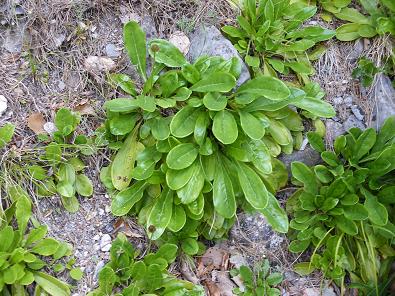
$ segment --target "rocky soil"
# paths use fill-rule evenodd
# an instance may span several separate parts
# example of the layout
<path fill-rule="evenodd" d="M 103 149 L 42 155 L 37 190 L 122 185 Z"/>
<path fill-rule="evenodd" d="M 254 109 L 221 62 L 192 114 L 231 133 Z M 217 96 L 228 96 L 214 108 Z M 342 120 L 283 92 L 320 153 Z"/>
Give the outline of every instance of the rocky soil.
<path fill-rule="evenodd" d="M 192 60 L 203 54 L 227 57 L 238 56 L 237 51 L 215 26 L 202 24 L 208 19 L 218 25 L 228 17 L 222 14 L 224 10 L 217 11 L 219 4 L 208 3 L 202 10 L 199 18 L 190 19 L 192 26 L 185 26 L 185 18 L 173 22 L 172 26 L 158 22 L 157 15 L 150 16 L 148 12 L 140 8 L 144 6 L 157 9 L 155 1 L 105 1 L 40 1 L 2 0 L 0 6 L 0 125 L 8 121 L 17 125 L 17 145 L 33 145 L 34 134 L 27 126 L 27 117 L 33 112 L 40 112 L 50 126 L 55 111 L 62 106 L 73 108 L 84 105 L 92 109 L 84 116 L 83 130 L 89 134 L 103 121 L 102 103 L 117 95 L 105 80 L 107 71 L 134 74 L 134 69 L 130 66 L 122 44 L 122 24 L 132 19 L 140 22 L 150 39 L 157 36 L 168 38 L 182 50 Z M 103 187 L 96 181 L 94 197 L 80 200 L 80 211 L 74 214 L 64 211 L 56 198 L 37 200 L 36 215 L 40 221 L 48 225 L 50 235 L 73 244 L 77 263 L 84 271 L 83 279 L 75 284 L 74 295 L 86 295 L 97 283 L 97 274 L 108 258 L 111 241 L 119 231 L 126 233 L 136 247 L 144 250 L 148 244 L 144 232 L 132 219 L 120 220 L 112 216 L 109 209 L 110 201 Z M 388 78 L 381 75 L 377 77 L 373 89 L 364 89 L 349 75 L 358 57 L 363 54 L 374 54 L 374 45 L 362 40 L 352 44 L 329 42 L 327 54 L 316 65 L 317 73 L 314 77 L 327 92 L 327 100 L 333 104 L 337 111 L 337 117 L 325 121 L 328 142 L 352 127 L 364 128 L 370 126 L 378 127 L 386 116 L 395 113 L 395 93 Z M 322 285 L 320 275 L 314 275 L 308 278 L 301 278 L 292 272 L 292 264 L 299 259 L 288 253 L 286 237 L 273 232 L 262 216 L 241 214 L 228 239 L 216 246 L 229 254 L 231 262 L 237 266 L 238 262 L 252 263 L 266 257 L 287 277 L 282 295 L 319 295 L 320 286 L 325 295 L 336 295 L 338 291 L 330 286 Z M 308 145 L 304 150 L 281 158 L 288 164 L 296 159 L 311 165 L 319 162 L 319 157 Z M 104 150 L 89 160 L 89 173 L 93 181 L 98 180 L 98 169 L 109 160 Z M 251 76 L 244 65 L 239 85 Z M 283 196 L 284 200 L 291 191 L 286 191 Z"/>

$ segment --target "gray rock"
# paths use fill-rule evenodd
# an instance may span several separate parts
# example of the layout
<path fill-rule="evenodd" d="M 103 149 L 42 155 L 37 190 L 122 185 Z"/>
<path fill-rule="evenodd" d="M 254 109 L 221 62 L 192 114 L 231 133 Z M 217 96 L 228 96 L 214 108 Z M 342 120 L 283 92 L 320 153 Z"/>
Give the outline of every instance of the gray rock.
<path fill-rule="evenodd" d="M 94 277 L 96 280 L 98 277 L 98 275 L 101 270 L 105 265 L 105 262 L 102 260 L 98 262 L 95 268 Z"/>
<path fill-rule="evenodd" d="M 237 57 L 240 61 L 242 65 L 242 69 L 241 74 L 237 82 L 238 87 L 250 78 L 250 74 L 246 66 L 235 48 L 229 40 L 225 38 L 217 28 L 213 26 L 201 26 L 195 30 L 190 37 L 191 43 L 188 56 L 192 62 L 202 55 L 215 56 L 220 56 L 226 59 L 229 59 L 233 57 Z"/>
<path fill-rule="evenodd" d="M 348 96 L 344 98 L 344 103 L 347 107 L 351 107 L 352 105 L 353 100 L 352 96 Z"/>
<path fill-rule="evenodd" d="M 104 234 L 101 238 L 100 243 L 100 247 L 101 251 L 106 252 L 108 252 L 111 248 L 111 242 L 112 240 L 110 235 L 108 234 Z"/>
<path fill-rule="evenodd" d="M 392 86 L 391 81 L 388 77 L 382 74 L 378 74 L 377 81 L 375 85 L 374 90 L 370 99 L 370 100 L 374 102 L 373 119 L 372 126 L 377 129 L 381 127 L 386 118 L 392 115 L 395 115 L 395 90 Z"/>
<path fill-rule="evenodd" d="M 363 38 L 356 40 L 352 49 L 350 53 L 348 54 L 347 59 L 352 60 L 350 61 L 354 61 L 356 60 L 361 56 L 364 49 L 364 43 L 362 39 Z"/>
<path fill-rule="evenodd" d="M 25 33 L 25 28 L 23 24 L 21 24 L 13 28 L 9 28 L 6 30 L 4 42 L 3 41 L 2 47 L 6 50 L 11 53 L 20 53 L 22 50 L 23 46 L 27 39 L 27 35 Z"/>
<path fill-rule="evenodd" d="M 8 105 L 7 100 L 5 97 L 6 96 L 0 95 L 0 116 L 3 115 L 3 114 L 6 110 Z"/>
<path fill-rule="evenodd" d="M 345 131 L 347 131 L 351 128 L 356 127 L 356 128 L 365 129 L 365 124 L 361 121 L 356 118 L 355 115 L 350 115 L 347 119 L 343 124 Z"/>
<path fill-rule="evenodd" d="M 112 58 L 116 58 L 120 56 L 121 53 L 120 52 L 114 44 L 110 43 L 105 46 L 105 51 L 107 56 Z"/>
<path fill-rule="evenodd" d="M 344 128 L 341 123 L 335 121 L 331 119 L 327 119 L 325 123 L 327 133 L 330 133 L 331 138 L 334 139 L 341 135 L 345 132 Z"/>
<path fill-rule="evenodd" d="M 351 108 L 352 113 L 353 113 L 358 120 L 363 121 L 364 119 L 364 115 L 361 113 L 363 113 L 360 108 L 356 105 L 352 105 Z"/>
<path fill-rule="evenodd" d="M 335 97 L 333 100 L 333 104 L 336 105 L 341 105 L 343 102 L 343 98 L 341 97 Z"/>
<path fill-rule="evenodd" d="M 309 146 L 308 146 L 302 151 L 295 151 L 291 154 L 289 155 L 283 154 L 279 156 L 279 160 L 281 160 L 286 166 L 288 170 L 289 171 L 290 171 L 291 163 L 295 161 L 299 161 L 304 163 L 309 166 L 311 166 L 315 165 L 320 162 L 320 154 Z"/>
<path fill-rule="evenodd" d="M 147 41 L 152 40 L 150 39 L 158 38 L 159 36 L 155 26 L 155 23 L 152 17 L 148 16 L 144 16 L 141 20 L 140 25 L 144 32 L 145 32 Z"/>
<path fill-rule="evenodd" d="M 230 232 L 230 240 L 238 242 L 244 245 L 253 243 L 266 248 L 266 249 L 274 251 L 278 249 L 285 239 L 284 236 L 279 234 L 278 232 L 274 231 L 263 215 L 259 213 L 251 214 L 243 213 L 238 216 L 238 222 L 233 227 Z"/>

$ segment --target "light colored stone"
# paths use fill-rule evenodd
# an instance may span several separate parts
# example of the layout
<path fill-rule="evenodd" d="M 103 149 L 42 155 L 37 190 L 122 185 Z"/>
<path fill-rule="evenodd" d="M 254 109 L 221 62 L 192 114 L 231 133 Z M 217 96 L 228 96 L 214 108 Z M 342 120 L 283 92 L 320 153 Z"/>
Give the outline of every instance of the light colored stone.
<path fill-rule="evenodd" d="M 370 98 L 370 101 L 374 102 L 373 119 L 372 126 L 377 129 L 381 127 L 386 118 L 390 116 L 395 115 L 395 90 L 392 86 L 391 81 L 388 77 L 382 74 L 378 74 L 376 83 L 374 89 Z"/>
<path fill-rule="evenodd" d="M 345 132 L 344 128 L 342 124 L 331 119 L 327 119 L 325 122 L 326 129 L 327 133 L 331 135 L 332 140 L 345 133 Z"/>
<path fill-rule="evenodd" d="M 6 98 L 4 97 L 6 96 L 0 95 L 0 116 L 3 115 L 3 114 L 6 110 L 8 106 L 8 103 Z"/>
<path fill-rule="evenodd" d="M 365 127 L 364 123 L 356 118 L 355 115 L 350 115 L 347 119 L 343 124 L 345 131 L 347 131 L 351 128 L 356 127 L 356 128 L 365 129 Z"/>
<path fill-rule="evenodd" d="M 343 102 L 343 98 L 341 97 L 335 97 L 333 100 L 333 104 L 336 105 L 341 105 Z"/>
<path fill-rule="evenodd" d="M 250 74 L 246 66 L 235 48 L 229 40 L 225 38 L 217 28 L 213 26 L 201 26 L 197 29 L 196 29 L 190 37 L 191 43 L 188 55 L 189 58 L 192 62 L 203 55 L 212 56 L 220 56 L 225 59 L 229 59 L 233 57 L 237 57 L 242 65 L 242 69 L 241 74 L 237 82 L 237 86 L 239 86 L 249 79 L 250 79 Z"/>
<path fill-rule="evenodd" d="M 352 113 L 353 113 L 358 120 L 362 121 L 364 120 L 364 116 L 361 111 L 359 107 L 356 105 L 352 105 L 351 108 Z"/>
<path fill-rule="evenodd" d="M 105 265 L 105 262 L 102 260 L 98 262 L 95 268 L 94 274 L 94 278 L 97 279 L 98 277 L 98 275 L 101 270 Z"/>
<path fill-rule="evenodd" d="M 107 56 L 112 58 L 116 58 L 120 56 L 121 53 L 115 45 L 111 43 L 110 43 L 105 46 L 105 51 Z"/>
<path fill-rule="evenodd" d="M 43 126 L 43 128 L 48 134 L 52 134 L 57 131 L 57 129 L 54 123 L 50 122 L 46 122 Z"/>
<path fill-rule="evenodd" d="M 169 38 L 169 42 L 176 46 L 185 56 L 188 52 L 190 47 L 190 41 L 188 37 L 189 36 L 186 36 L 184 32 L 180 31 L 175 31 Z"/>
<path fill-rule="evenodd" d="M 91 56 L 90 56 L 85 59 L 84 63 L 85 69 L 89 72 L 94 74 L 98 74 L 104 72 L 108 72 L 114 69 L 116 66 L 115 62 L 111 59 L 107 57 Z"/>
<path fill-rule="evenodd" d="M 351 107 L 353 100 L 352 96 L 348 96 L 344 98 L 344 103 L 347 107 Z"/>
<path fill-rule="evenodd" d="M 111 244 L 112 240 L 110 235 L 108 234 L 104 234 L 101 238 L 100 243 L 100 247 L 101 251 L 106 252 L 108 252 L 111 248 Z"/>
<path fill-rule="evenodd" d="M 269 223 L 263 215 L 259 213 L 250 214 L 246 213 L 242 213 L 238 215 L 238 222 L 232 228 L 230 232 L 230 240 L 245 245 L 250 245 L 252 244 L 261 246 L 264 253 L 264 249 L 270 250 L 274 251 L 278 249 L 284 241 L 284 236 L 273 230 Z"/>

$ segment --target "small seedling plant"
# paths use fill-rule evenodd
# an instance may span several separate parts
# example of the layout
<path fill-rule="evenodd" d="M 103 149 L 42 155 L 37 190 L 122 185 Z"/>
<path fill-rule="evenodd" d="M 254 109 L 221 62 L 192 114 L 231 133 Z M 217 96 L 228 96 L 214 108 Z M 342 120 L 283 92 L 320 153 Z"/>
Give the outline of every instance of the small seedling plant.
<path fill-rule="evenodd" d="M 46 197 L 58 194 L 65 209 L 71 212 L 77 212 L 79 205 L 76 195 L 87 197 L 93 195 L 93 188 L 92 183 L 88 177 L 84 174 L 85 165 L 81 158 L 81 156 L 94 154 L 96 144 L 93 139 L 89 138 L 82 134 L 77 134 L 76 130 L 81 118 L 79 114 L 65 108 L 58 110 L 55 116 L 55 125 L 57 129 L 51 136 L 43 135 L 37 136 L 41 142 L 36 147 L 19 149 L 16 148 L 8 150 L 2 162 L 1 182 L 3 187 L 7 187 L 10 184 L 25 184 L 32 183 L 35 190 L 35 194 L 39 197 Z M 11 140 L 13 129 L 10 125 L 6 125 L 0 131 L 0 136 L 4 143 Z M 6 131 L 8 131 L 6 135 L 2 135 Z"/>
<path fill-rule="evenodd" d="M 139 259 L 139 254 L 123 234 L 119 234 L 113 243 L 110 252 L 110 260 L 99 273 L 99 287 L 94 291 L 88 294 L 88 296 L 122 295 L 127 296 L 152 295 L 165 296 L 181 295 L 190 296 L 204 296 L 205 294 L 203 287 L 190 282 L 178 279 L 167 271 L 168 267 L 176 258 L 178 247 L 172 244 L 164 244 L 154 253 L 150 253 Z"/>
<path fill-rule="evenodd" d="M 255 266 L 253 270 L 247 266 L 242 266 L 238 269 L 231 270 L 231 276 L 240 276 L 244 286 L 243 292 L 240 288 L 236 288 L 232 291 L 235 295 L 248 296 L 259 296 L 263 295 L 272 296 L 280 296 L 281 294 L 280 289 L 276 288 L 283 281 L 283 277 L 281 273 L 277 272 L 270 273 L 270 266 L 269 261 L 266 259 L 261 262 Z"/>
<path fill-rule="evenodd" d="M 12 188 L 7 192 L 8 198 L 11 202 L 8 208 L 0 210 L 0 295 L 29 295 L 27 287 L 35 283 L 35 295 L 67 296 L 71 295 L 69 285 L 50 275 L 43 270 L 50 267 L 57 261 L 63 257 L 71 255 L 71 246 L 65 242 L 60 242 L 53 238 L 46 237 L 47 229 L 46 225 L 41 225 L 35 220 L 31 218 L 31 200 L 23 189 L 17 186 Z M 31 220 L 33 227 L 28 230 L 30 222 Z"/>
<path fill-rule="evenodd" d="M 370 127 L 364 131 L 357 128 L 350 129 L 347 134 L 337 138 L 334 143 L 334 152 L 326 151 L 322 139 L 314 132 L 308 133 L 309 143 L 319 152 L 324 163 L 311 168 L 300 162 L 294 162 L 292 166 L 293 184 L 301 186 L 287 202 L 287 210 L 293 216 L 290 224 L 292 241 L 289 247 L 292 252 L 300 253 L 312 246 L 313 252 L 310 262 L 296 264 L 295 269 L 301 273 L 308 273 L 316 269 L 321 270 L 325 277 L 332 279 L 344 290 L 346 277 L 349 277 L 352 283 L 351 287 L 358 287 L 364 292 L 369 291 L 375 295 L 379 295 L 380 285 L 388 275 L 395 252 L 394 246 L 395 230 L 394 220 L 395 186 L 395 117 L 389 117 L 378 133 Z"/>
<path fill-rule="evenodd" d="M 347 22 L 336 29 L 336 38 L 342 41 L 351 41 L 362 37 L 365 38 L 371 38 L 377 35 L 382 35 L 389 34 L 393 36 L 395 35 L 395 5 L 393 0 L 361 0 L 355 1 L 362 9 L 362 13 L 356 8 L 350 6 L 351 0 L 342 1 L 324 0 L 320 0 L 320 3 L 325 10 L 331 13 L 336 17 Z"/>
<path fill-rule="evenodd" d="M 289 220 L 274 195 L 277 189 L 285 185 L 287 181 L 287 173 L 284 165 L 274 157 L 283 149 L 290 151 L 295 143 L 289 129 L 300 131 L 302 127 L 296 112 L 287 107 L 291 103 L 299 108 L 317 116 L 331 116 L 335 113 L 330 105 L 312 95 L 316 89 L 303 90 L 288 86 L 274 77 L 261 76 L 247 82 L 234 91 L 241 67 L 236 57 L 226 61 L 219 57 L 201 57 L 191 65 L 176 47 L 167 41 L 158 39 L 151 40 L 148 46 L 152 67 L 147 75 L 145 34 L 136 22 L 129 22 L 124 29 L 124 42 L 130 58 L 144 81 L 140 88 L 136 87 L 130 78 L 122 74 L 111 77 L 130 97 L 114 99 L 103 104 L 107 112 L 106 131 L 111 147 L 119 148 L 110 165 L 101 170 L 101 179 L 113 196 L 111 208 L 114 215 L 121 216 L 131 213 L 138 216 L 140 222 L 145 226 L 150 239 L 157 240 L 167 231 L 179 233 L 183 228 L 181 245 L 185 240 L 192 241 L 202 234 L 209 239 L 222 237 L 232 225 L 238 206 L 263 213 L 276 231 L 287 232 Z M 197 251 L 199 247 L 195 241 L 192 249 Z"/>
<path fill-rule="evenodd" d="M 265 0 L 263 1 L 251 0 L 240 1 L 240 8 L 241 14 L 237 18 L 237 26 L 226 26 L 222 27 L 222 31 L 226 34 L 251 68 L 254 75 L 264 75 L 277 77 L 278 73 L 282 75 L 287 75 L 292 72 L 297 75 L 302 85 L 309 82 L 308 76 L 314 73 L 314 69 L 311 64 L 311 61 L 317 60 L 326 50 L 325 46 L 321 45 L 320 42 L 330 39 L 335 35 L 334 31 L 318 26 L 301 26 L 305 21 L 314 16 L 317 10 L 316 6 L 310 6 L 301 1 L 287 1 Z"/>

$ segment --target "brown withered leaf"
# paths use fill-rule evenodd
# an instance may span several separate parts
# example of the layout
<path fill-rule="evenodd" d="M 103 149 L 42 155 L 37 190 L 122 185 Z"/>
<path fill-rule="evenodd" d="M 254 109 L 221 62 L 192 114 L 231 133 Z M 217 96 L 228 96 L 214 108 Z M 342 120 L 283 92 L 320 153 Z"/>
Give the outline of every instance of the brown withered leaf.
<path fill-rule="evenodd" d="M 93 107 L 91 105 L 88 100 L 85 100 L 75 106 L 74 109 L 74 111 L 78 112 L 82 115 L 95 115 L 95 111 Z"/>
<path fill-rule="evenodd" d="M 42 114 L 37 112 L 30 115 L 29 116 L 27 122 L 28 127 L 36 134 L 41 134 L 46 133 L 44 129 L 44 125 L 46 122 Z"/>
<path fill-rule="evenodd" d="M 207 289 L 209 293 L 209 296 L 221 296 L 221 292 L 220 288 L 216 285 L 216 283 L 208 279 L 204 281 L 204 284 Z"/>
<path fill-rule="evenodd" d="M 121 232 L 125 234 L 126 236 L 136 238 L 142 238 L 143 236 L 130 226 L 129 223 L 122 218 L 120 218 L 116 220 L 114 224 L 114 232 L 119 233 L 117 232 Z"/>

